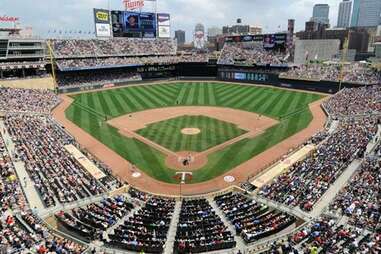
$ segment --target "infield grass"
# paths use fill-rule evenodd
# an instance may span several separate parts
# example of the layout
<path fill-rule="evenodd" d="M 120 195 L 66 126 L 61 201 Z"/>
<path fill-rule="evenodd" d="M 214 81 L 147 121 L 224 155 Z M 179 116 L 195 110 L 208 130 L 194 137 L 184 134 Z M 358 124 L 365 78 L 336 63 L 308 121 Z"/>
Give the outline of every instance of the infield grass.
<path fill-rule="evenodd" d="M 239 128 L 234 124 L 201 115 L 193 116 L 187 115 L 166 120 L 151 124 L 140 130 L 136 131 L 138 134 L 149 139 L 154 142 L 166 148 L 175 152 L 184 151 L 191 151 L 200 152 L 230 140 L 247 132 Z M 200 133 L 196 135 L 187 135 L 180 132 L 184 128 L 196 128 L 200 129 Z"/>
<path fill-rule="evenodd" d="M 92 92 L 73 95 L 74 102 L 66 111 L 66 117 L 107 146 L 151 176 L 165 182 L 174 183 L 174 171 L 165 166 L 165 156 L 155 149 L 133 138 L 128 138 L 120 134 L 117 129 L 107 124 L 106 120 L 133 112 L 162 107 L 199 105 L 197 106 L 218 106 L 238 109 L 265 115 L 280 121 L 278 124 L 268 129 L 262 134 L 250 139 L 244 139 L 221 150 L 209 155 L 207 164 L 199 170 L 193 172 L 192 183 L 206 181 L 220 175 L 275 145 L 285 139 L 307 127 L 312 118 L 308 104 L 321 98 L 322 95 L 272 88 L 213 82 L 205 82 L 182 83 L 174 83 L 136 86 Z M 183 147 L 177 148 L 179 141 L 175 139 L 173 143 L 165 145 L 176 151 L 183 149 L 205 149 L 204 145 L 196 142 L 189 147 Z M 167 138 L 168 128 L 165 124 L 156 123 L 158 137 L 150 137 L 164 140 Z M 201 120 L 197 128 L 202 128 Z M 239 133 L 232 133 L 231 138 Z M 221 135 L 227 131 L 221 130 Z M 213 138 L 208 135 L 203 138 Z M 146 135 L 150 133 L 140 133 Z"/>

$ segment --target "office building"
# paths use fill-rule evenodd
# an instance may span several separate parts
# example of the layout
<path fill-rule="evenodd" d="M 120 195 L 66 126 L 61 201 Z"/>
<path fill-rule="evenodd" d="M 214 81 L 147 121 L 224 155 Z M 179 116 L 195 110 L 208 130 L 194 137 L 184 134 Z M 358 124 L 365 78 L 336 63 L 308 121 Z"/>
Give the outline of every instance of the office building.
<path fill-rule="evenodd" d="M 176 30 L 175 33 L 175 39 L 177 39 L 178 46 L 179 45 L 183 45 L 185 42 L 185 31 L 181 30 Z"/>
<path fill-rule="evenodd" d="M 381 11 L 381 0 L 354 0 L 353 9 L 352 15 L 351 26 L 356 27 L 364 27 L 377 26 L 380 24 L 381 18 L 380 19 Z"/>
<path fill-rule="evenodd" d="M 329 5 L 327 4 L 315 4 L 313 8 L 313 15 L 311 19 L 313 21 L 324 24 L 329 24 Z"/>
<path fill-rule="evenodd" d="M 352 5 L 352 1 L 348 0 L 342 0 L 344 1 L 339 4 L 339 11 L 338 16 L 337 27 L 342 28 L 346 28 L 350 26 L 350 22 Z"/>

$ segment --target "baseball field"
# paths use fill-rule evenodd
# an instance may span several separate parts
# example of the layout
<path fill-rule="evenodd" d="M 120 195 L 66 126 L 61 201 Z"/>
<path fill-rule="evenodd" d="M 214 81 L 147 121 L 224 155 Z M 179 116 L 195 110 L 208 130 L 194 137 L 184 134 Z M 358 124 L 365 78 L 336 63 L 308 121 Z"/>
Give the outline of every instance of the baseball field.
<path fill-rule="evenodd" d="M 307 127 L 313 118 L 308 105 L 313 102 L 322 98 L 322 95 L 274 88 L 213 82 L 199 82 L 185 83 L 176 83 L 132 86 L 71 95 L 74 101 L 66 111 L 66 117 L 82 129 L 153 178 L 169 183 L 175 183 L 174 173 L 176 168 L 170 167 L 166 162 L 167 155 L 164 151 L 176 153 L 181 151 L 194 152 L 202 152 L 222 144 L 221 149 L 216 149 L 207 154 L 207 160 L 203 166 L 193 171 L 192 183 L 197 183 L 209 180 L 221 175 Z M 118 129 L 109 122 L 124 116 L 128 126 L 128 119 L 133 119 L 136 112 L 143 112 L 155 109 L 166 108 L 170 111 L 183 106 L 227 108 L 254 113 L 259 121 L 266 118 L 274 122 L 253 136 L 247 135 L 249 130 L 236 124 L 211 115 L 198 114 L 184 114 L 150 123 L 130 131 L 134 135 L 128 135 L 122 131 L 123 126 Z M 181 132 L 185 129 L 198 130 L 194 135 L 186 135 Z M 235 142 L 228 142 L 235 139 Z"/>

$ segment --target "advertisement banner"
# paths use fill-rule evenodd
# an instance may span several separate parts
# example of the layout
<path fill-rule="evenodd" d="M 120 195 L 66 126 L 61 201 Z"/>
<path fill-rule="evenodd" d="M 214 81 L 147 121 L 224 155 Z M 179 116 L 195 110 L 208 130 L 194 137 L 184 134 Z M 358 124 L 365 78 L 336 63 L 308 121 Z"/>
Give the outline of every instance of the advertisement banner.
<path fill-rule="evenodd" d="M 95 28 L 96 36 L 99 37 L 109 37 L 111 36 L 110 17 L 109 11 L 104 9 L 94 9 L 94 16 Z"/>
<path fill-rule="evenodd" d="M 110 25 L 108 24 L 103 24 L 100 23 L 96 24 L 96 35 L 99 37 L 109 37 L 111 36 L 111 32 Z"/>
<path fill-rule="evenodd" d="M 170 27 L 168 26 L 159 26 L 158 33 L 159 37 L 162 38 L 170 38 Z"/>
<path fill-rule="evenodd" d="M 104 9 L 94 9 L 94 19 L 96 24 L 100 23 L 105 24 L 109 24 L 110 22 L 109 11 Z"/>
<path fill-rule="evenodd" d="M 158 25 L 161 26 L 170 26 L 170 14 L 162 13 L 158 13 L 160 14 L 157 14 Z"/>

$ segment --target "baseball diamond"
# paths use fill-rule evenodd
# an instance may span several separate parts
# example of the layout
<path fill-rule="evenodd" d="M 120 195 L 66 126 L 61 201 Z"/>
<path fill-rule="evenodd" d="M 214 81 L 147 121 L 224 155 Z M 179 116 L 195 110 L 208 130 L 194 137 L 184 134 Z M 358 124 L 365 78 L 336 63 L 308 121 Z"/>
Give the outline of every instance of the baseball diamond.
<path fill-rule="evenodd" d="M 111 119 L 123 116 L 131 117 L 132 113 L 158 108 L 173 108 L 177 106 L 209 106 L 230 108 L 258 114 L 258 118 L 267 117 L 279 122 L 254 137 L 247 137 L 213 152 L 207 156 L 207 162 L 204 166 L 193 172 L 192 183 L 207 181 L 226 172 L 248 160 L 307 127 L 312 118 L 308 105 L 324 97 L 322 95 L 281 89 L 242 85 L 212 82 L 177 82 L 151 85 L 142 85 L 70 95 L 74 100 L 70 107 L 66 110 L 66 116 L 74 123 L 150 176 L 158 180 L 169 183 L 175 183 L 172 169 L 166 165 L 166 154 L 155 146 L 150 145 L 134 137 L 124 135 L 116 128 L 108 123 Z M 185 116 L 151 124 L 134 132 L 173 151 L 191 150 L 199 152 L 245 133 L 231 124 L 203 116 Z M 202 130 L 202 134 L 191 137 L 182 137 L 181 128 L 194 127 Z"/>
<path fill-rule="evenodd" d="M 0 33 L 0 254 L 128 254 L 132 253 L 173 254 L 207 253 L 212 254 L 381 254 L 381 50 L 379 18 L 381 13 L 381 0 L 353 1 L 322 1 L 312 6 L 317 0 L 280 1 L 166 0 L 72 1 L 41 0 L 37 1 L 6 0 L 1 3 Z M 333 20 L 338 10 L 337 27 Z"/>

